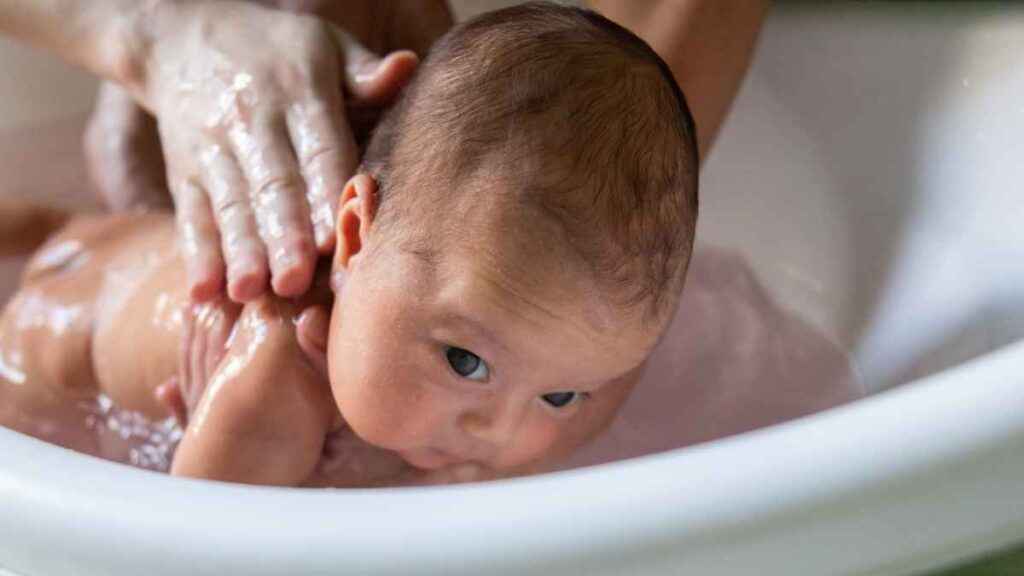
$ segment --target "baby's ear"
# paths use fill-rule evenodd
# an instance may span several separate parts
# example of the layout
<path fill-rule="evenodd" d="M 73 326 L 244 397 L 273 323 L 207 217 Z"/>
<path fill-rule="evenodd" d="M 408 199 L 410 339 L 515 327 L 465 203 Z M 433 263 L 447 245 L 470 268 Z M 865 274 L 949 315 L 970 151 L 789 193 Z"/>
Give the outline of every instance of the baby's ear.
<path fill-rule="evenodd" d="M 377 186 L 375 179 L 368 174 L 360 173 L 352 177 L 347 183 L 339 200 L 337 223 L 337 244 L 334 264 L 335 268 L 347 269 L 352 259 L 360 254 L 365 244 L 374 217 Z"/>

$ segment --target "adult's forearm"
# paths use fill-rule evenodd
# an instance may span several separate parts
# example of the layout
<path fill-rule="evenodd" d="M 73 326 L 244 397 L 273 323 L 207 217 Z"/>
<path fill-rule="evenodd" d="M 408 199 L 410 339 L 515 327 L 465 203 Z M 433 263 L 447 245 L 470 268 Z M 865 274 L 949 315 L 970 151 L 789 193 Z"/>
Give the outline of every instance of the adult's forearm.
<path fill-rule="evenodd" d="M 94 74 L 124 84 L 133 84 L 141 74 L 141 56 L 145 48 L 145 28 L 147 17 L 160 0 L 0 0 L 0 32 L 42 48 L 73 64 L 83 67 Z"/>
<path fill-rule="evenodd" d="M 761 25 L 770 4 L 770 0 L 590 0 L 591 6 L 604 15 L 631 30 L 650 44 L 668 64 L 685 94 L 697 124 L 697 137 L 702 160 L 713 143 L 737 93 L 750 63 Z"/>

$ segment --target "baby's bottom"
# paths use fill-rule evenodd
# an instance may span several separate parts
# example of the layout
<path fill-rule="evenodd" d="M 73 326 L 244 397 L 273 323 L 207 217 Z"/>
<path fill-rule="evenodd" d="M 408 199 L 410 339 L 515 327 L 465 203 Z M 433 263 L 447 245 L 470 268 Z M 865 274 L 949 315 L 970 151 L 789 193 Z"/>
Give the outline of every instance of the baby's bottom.
<path fill-rule="evenodd" d="M 97 306 L 108 280 L 103 262 L 113 256 L 106 244 L 118 219 L 85 217 L 74 220 L 54 234 L 30 260 L 24 272 L 20 289 L 7 304 L 0 318 L 0 425 L 78 451 L 106 458 L 137 463 L 152 468 L 167 468 L 176 432 L 170 422 L 153 423 L 139 414 L 117 409 L 98 383 L 93 355 L 98 314 Z M 9 204 L 0 205 L 0 216 L 10 220 L 19 214 Z M 14 247 L 0 234 L 0 252 L 20 250 L 23 246 Z"/>

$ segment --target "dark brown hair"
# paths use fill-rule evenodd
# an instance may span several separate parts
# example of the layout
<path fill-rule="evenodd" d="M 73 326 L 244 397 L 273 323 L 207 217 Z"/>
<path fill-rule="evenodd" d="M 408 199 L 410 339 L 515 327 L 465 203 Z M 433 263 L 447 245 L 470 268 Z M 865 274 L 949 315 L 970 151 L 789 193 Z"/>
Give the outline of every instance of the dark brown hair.
<path fill-rule="evenodd" d="M 488 179 L 499 173 L 505 189 L 532 215 L 553 219 L 563 231 L 562 239 L 592 273 L 595 282 L 609 289 L 625 306 L 648 302 L 655 313 L 680 290 L 692 249 L 697 210 L 698 162 L 694 123 L 684 98 L 667 65 L 644 41 L 620 26 L 591 11 L 542 2 L 532 2 L 482 15 L 454 28 L 436 44 L 395 106 L 387 113 L 371 138 L 364 160 L 364 169 L 375 176 L 380 186 L 379 218 L 400 220 L 413 211 L 413 197 L 441 193 L 428 182 L 469 182 L 486 166 Z M 480 187 L 464 187 L 464 193 L 479 194 Z M 532 232 L 525 217 L 524 233 Z"/>

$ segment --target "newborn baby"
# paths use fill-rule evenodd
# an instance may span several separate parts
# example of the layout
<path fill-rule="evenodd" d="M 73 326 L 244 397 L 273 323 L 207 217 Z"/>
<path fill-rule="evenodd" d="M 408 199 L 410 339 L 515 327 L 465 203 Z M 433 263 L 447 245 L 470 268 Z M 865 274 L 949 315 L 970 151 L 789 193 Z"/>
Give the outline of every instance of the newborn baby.
<path fill-rule="evenodd" d="M 168 404 L 181 403 L 189 422 L 172 464 L 174 474 L 261 484 L 318 485 L 462 481 L 524 474 L 551 468 L 606 427 L 644 370 L 646 359 L 674 316 L 692 247 L 697 204 L 697 161 L 692 118 L 667 66 L 641 39 L 591 11 L 534 3 L 483 15 L 453 29 L 436 45 L 397 104 L 388 112 L 369 142 L 361 172 L 347 183 L 338 207 L 336 253 L 310 294 L 295 301 L 269 297 L 239 307 L 225 299 L 189 308 L 184 270 L 169 216 L 75 217 L 36 253 L 0 324 L 0 423 L 26 431 L 34 421 L 61 418 L 75 402 L 106 395 L 118 406 L 155 418 L 166 417 Z M 330 476 L 322 462 L 339 438 L 351 438 L 400 462 L 390 479 Z"/>

